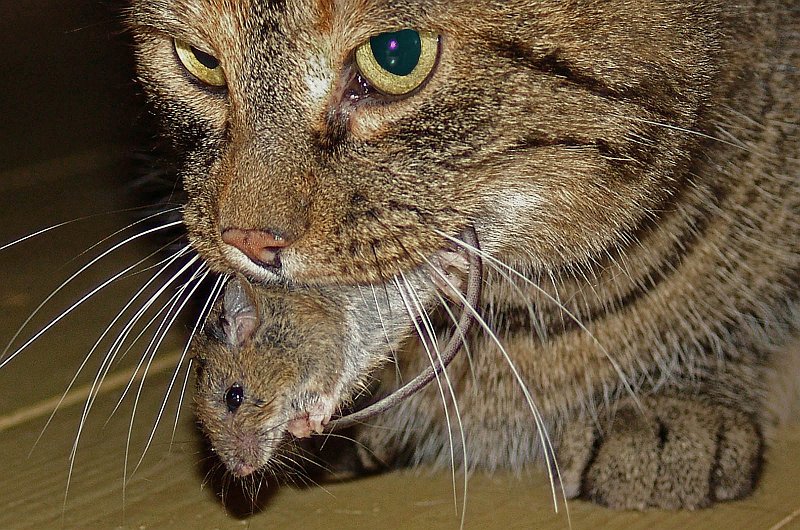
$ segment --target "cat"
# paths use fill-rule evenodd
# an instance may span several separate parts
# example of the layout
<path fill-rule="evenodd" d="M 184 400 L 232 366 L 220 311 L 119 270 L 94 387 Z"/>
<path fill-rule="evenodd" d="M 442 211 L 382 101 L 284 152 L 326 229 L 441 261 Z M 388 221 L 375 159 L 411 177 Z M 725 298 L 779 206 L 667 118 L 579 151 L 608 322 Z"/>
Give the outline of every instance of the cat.
<path fill-rule="evenodd" d="M 192 249 L 217 273 L 245 278 L 256 289 L 366 289 L 378 307 L 382 292 L 397 294 L 402 275 L 421 270 L 437 253 L 459 247 L 458 234 L 473 225 L 484 265 L 481 325 L 469 335 L 468 350 L 448 370 L 467 446 L 458 441 L 435 384 L 356 431 L 358 468 L 369 471 L 397 465 L 451 465 L 451 451 L 471 469 L 523 468 L 540 463 L 556 470 L 564 493 L 616 508 L 699 508 L 748 495 L 757 483 L 766 442 L 780 404 L 775 389 L 798 384 L 796 355 L 788 349 L 800 323 L 800 131 L 800 11 L 792 1 L 583 0 L 494 2 L 455 0 L 362 1 L 358 0 L 134 0 L 130 12 L 140 78 L 181 156 L 179 165 L 187 196 L 183 217 Z M 375 368 L 359 377 L 381 382 L 372 392 L 384 394 L 421 370 L 431 361 L 411 328 L 401 349 L 378 342 L 369 352 Z M 445 334 L 450 318 L 435 301 L 431 328 Z M 341 395 L 342 404 L 359 389 L 355 383 Z M 381 315 L 385 323 L 408 316 Z"/>

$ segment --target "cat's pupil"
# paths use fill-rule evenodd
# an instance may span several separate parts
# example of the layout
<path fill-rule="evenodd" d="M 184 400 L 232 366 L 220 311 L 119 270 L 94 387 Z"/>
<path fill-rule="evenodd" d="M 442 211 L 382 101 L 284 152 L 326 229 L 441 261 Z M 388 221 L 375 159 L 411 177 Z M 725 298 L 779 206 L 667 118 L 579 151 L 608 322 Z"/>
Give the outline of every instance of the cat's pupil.
<path fill-rule="evenodd" d="M 382 33 L 370 39 L 370 45 L 374 56 L 378 64 L 387 71 L 398 76 L 406 76 L 412 73 L 419 63 L 422 49 L 420 36 L 418 32 L 410 29 L 393 32 Z"/>
<path fill-rule="evenodd" d="M 226 392 L 224 397 L 227 407 L 230 412 L 235 412 L 242 404 L 244 400 L 244 391 L 242 387 L 237 383 L 229 388 Z"/>
<path fill-rule="evenodd" d="M 219 67 L 220 63 L 216 58 L 211 55 L 200 50 L 194 47 L 190 47 L 192 52 L 197 60 L 205 67 L 210 70 L 214 70 Z"/>

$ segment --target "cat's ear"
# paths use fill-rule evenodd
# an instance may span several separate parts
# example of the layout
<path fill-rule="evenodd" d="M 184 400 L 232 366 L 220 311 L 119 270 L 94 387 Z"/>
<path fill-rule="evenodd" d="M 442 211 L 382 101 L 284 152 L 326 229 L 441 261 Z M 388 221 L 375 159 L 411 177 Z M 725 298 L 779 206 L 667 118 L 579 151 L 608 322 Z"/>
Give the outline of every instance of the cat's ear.
<path fill-rule="evenodd" d="M 259 325 L 258 313 L 249 285 L 243 280 L 235 278 L 227 283 L 224 294 L 222 315 L 220 319 L 225 340 L 230 346 L 239 348 L 250 342 Z"/>

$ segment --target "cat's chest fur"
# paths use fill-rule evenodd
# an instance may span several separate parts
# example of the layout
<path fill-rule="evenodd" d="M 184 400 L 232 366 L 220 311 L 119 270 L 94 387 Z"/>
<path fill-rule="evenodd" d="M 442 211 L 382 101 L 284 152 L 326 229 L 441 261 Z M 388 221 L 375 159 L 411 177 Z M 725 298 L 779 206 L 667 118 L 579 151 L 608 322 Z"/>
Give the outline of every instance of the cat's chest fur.
<path fill-rule="evenodd" d="M 453 249 L 453 238 L 468 225 L 477 229 L 486 269 L 481 325 L 469 342 L 471 357 L 457 360 L 446 382 L 457 397 L 467 451 L 450 434 L 455 424 L 441 403 L 452 398 L 433 386 L 358 433 L 360 465 L 450 461 L 451 443 L 470 466 L 516 468 L 544 456 L 562 459 L 566 491 L 617 507 L 695 507 L 744 495 L 752 488 L 771 415 L 773 373 L 797 380 L 800 375 L 782 370 L 776 353 L 798 328 L 797 290 L 800 262 L 798 11 L 792 2 L 516 2 L 509 3 L 416 1 L 399 6 L 381 2 L 197 2 L 181 0 L 171 5 L 137 2 L 132 9 L 141 75 L 181 152 L 188 199 L 184 214 L 192 246 L 217 272 L 242 274 L 253 282 L 367 289 L 364 306 L 347 314 L 352 344 L 368 333 L 355 318 L 382 290 L 403 293 L 403 278 Z M 410 338 L 399 355 L 400 370 L 412 375 L 431 361 L 419 342 Z M 358 360 L 371 371 L 391 354 L 389 334 Z M 381 390 L 390 391 L 395 380 L 394 366 L 381 373 Z M 395 55 L 392 46 L 413 48 L 412 58 Z M 442 306 L 420 294 L 419 307 Z M 393 316 L 380 314 L 381 324 L 394 326 Z M 376 374 L 364 368 L 360 384 Z"/>

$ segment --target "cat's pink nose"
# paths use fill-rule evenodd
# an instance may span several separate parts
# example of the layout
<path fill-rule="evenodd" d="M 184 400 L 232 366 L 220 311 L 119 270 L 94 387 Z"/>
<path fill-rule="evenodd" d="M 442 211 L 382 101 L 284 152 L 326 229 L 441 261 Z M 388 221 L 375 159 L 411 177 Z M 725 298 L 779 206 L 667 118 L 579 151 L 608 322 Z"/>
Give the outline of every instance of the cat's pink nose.
<path fill-rule="evenodd" d="M 258 265 L 270 268 L 277 268 L 281 266 L 280 255 L 280 251 L 291 243 L 287 239 L 273 233 L 261 230 L 249 230 L 234 228 L 230 228 L 223 231 L 222 238 L 224 242 L 238 249 L 242 252 L 252 261 Z"/>

